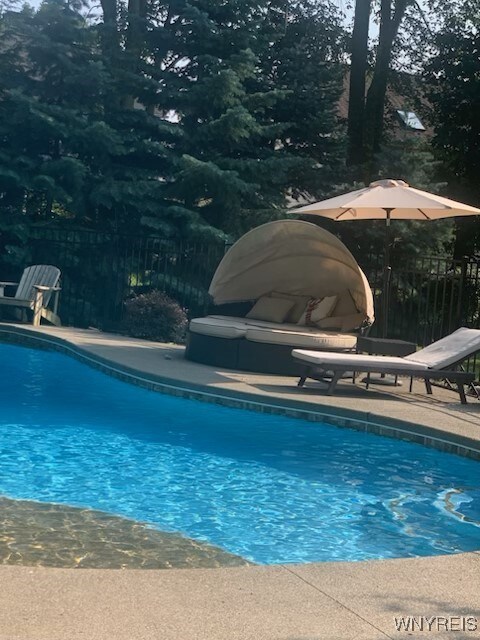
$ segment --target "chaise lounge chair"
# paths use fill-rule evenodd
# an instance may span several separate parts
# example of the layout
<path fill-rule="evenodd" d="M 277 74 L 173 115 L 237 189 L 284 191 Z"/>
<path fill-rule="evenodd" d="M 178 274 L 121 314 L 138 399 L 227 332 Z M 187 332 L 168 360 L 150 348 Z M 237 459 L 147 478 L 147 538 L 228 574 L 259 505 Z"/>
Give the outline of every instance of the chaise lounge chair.
<path fill-rule="evenodd" d="M 58 297 L 60 289 L 59 284 L 61 273 L 57 267 L 49 265 L 36 265 L 25 268 L 19 283 L 13 282 L 0 282 L 0 306 L 7 306 L 22 309 L 22 320 L 26 320 L 27 309 L 33 311 L 32 326 L 39 326 L 42 318 L 44 318 L 54 325 L 61 326 L 60 319 L 57 314 L 58 304 Z M 17 286 L 15 297 L 8 297 L 3 294 L 6 286 Z M 53 310 L 47 308 L 51 298 L 53 293 Z"/>
<path fill-rule="evenodd" d="M 480 350 L 480 330 L 462 327 L 449 335 L 414 353 L 405 357 L 393 357 L 324 352 L 302 350 L 294 349 L 291 356 L 306 367 L 306 371 L 300 378 L 298 386 L 302 387 L 307 378 L 322 380 L 326 374 L 333 375 L 327 391 L 327 395 L 332 395 L 340 378 L 348 371 L 372 373 L 386 373 L 424 379 L 428 394 L 432 393 L 430 379 L 447 379 L 456 383 L 462 404 L 466 404 L 466 399 L 464 385 L 474 382 L 475 374 L 455 370 L 456 365 Z"/>

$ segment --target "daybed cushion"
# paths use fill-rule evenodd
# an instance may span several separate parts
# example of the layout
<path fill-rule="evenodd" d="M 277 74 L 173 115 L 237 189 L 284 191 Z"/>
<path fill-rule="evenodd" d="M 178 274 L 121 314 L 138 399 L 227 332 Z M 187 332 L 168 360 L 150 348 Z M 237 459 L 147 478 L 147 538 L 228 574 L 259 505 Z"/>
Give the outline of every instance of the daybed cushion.
<path fill-rule="evenodd" d="M 357 335 L 316 330 L 310 331 L 287 331 L 279 329 L 253 328 L 248 328 L 245 336 L 248 341 L 274 344 L 289 345 L 293 347 L 308 347 L 317 349 L 336 350 L 354 349 L 356 347 Z"/>
<path fill-rule="evenodd" d="M 304 362 L 321 367 L 326 367 L 335 365 L 340 366 L 345 366 L 346 370 L 362 371 L 362 366 L 379 366 L 379 372 L 391 370 L 411 370 L 415 369 L 421 371 L 429 369 L 427 365 L 412 361 L 405 358 L 397 357 L 366 355 L 335 353 L 328 353 L 293 349 L 292 356 Z"/>
<path fill-rule="evenodd" d="M 262 296 L 257 301 L 252 309 L 247 313 L 246 318 L 267 321 L 278 323 L 282 323 L 285 319 L 288 313 L 294 305 L 294 301 L 290 299 Z"/>
<path fill-rule="evenodd" d="M 267 322 L 241 317 L 213 315 L 207 317 L 223 320 L 230 321 L 247 326 L 264 327 L 275 329 L 280 329 L 284 331 L 304 332 L 310 332 L 315 333 L 321 330 L 347 332 L 359 328 L 364 320 L 364 315 L 358 313 L 352 316 L 347 316 L 340 318 L 330 317 L 318 322 L 315 326 L 305 326 L 296 324 L 286 323 L 280 324 Z"/>
<path fill-rule="evenodd" d="M 299 327 L 299 324 L 283 323 L 275 323 L 259 320 L 247 318 L 212 315 L 207 317 L 223 321 L 227 323 L 234 322 L 235 324 L 244 326 L 245 332 L 249 327 L 256 328 L 279 329 L 284 331 L 303 332 L 310 332 L 314 333 L 319 331 L 317 327 L 309 327 L 305 326 Z"/>
<path fill-rule="evenodd" d="M 237 339 L 245 336 L 247 326 L 243 323 L 238 323 L 230 319 L 216 318 L 208 316 L 203 318 L 197 318 L 190 321 L 189 330 L 193 333 L 229 339 Z"/>
<path fill-rule="evenodd" d="M 189 328 L 191 332 L 216 337 L 230 339 L 245 338 L 253 342 L 289 345 L 293 347 L 307 347 L 322 349 L 353 349 L 356 345 L 357 335 L 351 334 L 323 331 L 315 327 L 300 327 L 294 324 L 283 324 L 280 329 L 278 324 L 253 319 L 217 316 L 210 316 L 191 320 Z"/>
<path fill-rule="evenodd" d="M 283 330 L 298 331 L 298 325 L 292 325 L 273 323 L 265 321 L 240 317 L 222 316 L 212 316 L 214 315 L 190 320 L 189 330 L 194 333 L 232 339 L 244 337 L 249 327 L 261 327 L 269 329 L 282 327 Z M 310 328 L 304 327 L 307 332 Z"/>
<path fill-rule="evenodd" d="M 315 334 L 325 332 L 325 330 L 319 330 L 319 326 L 306 326 L 295 324 L 283 323 L 281 324 L 246 318 L 219 316 L 213 315 L 207 317 L 223 321 L 226 323 L 234 322 L 237 326 L 243 326 L 245 331 L 250 328 L 261 328 L 273 330 L 279 330 L 287 332 L 304 333 Z"/>

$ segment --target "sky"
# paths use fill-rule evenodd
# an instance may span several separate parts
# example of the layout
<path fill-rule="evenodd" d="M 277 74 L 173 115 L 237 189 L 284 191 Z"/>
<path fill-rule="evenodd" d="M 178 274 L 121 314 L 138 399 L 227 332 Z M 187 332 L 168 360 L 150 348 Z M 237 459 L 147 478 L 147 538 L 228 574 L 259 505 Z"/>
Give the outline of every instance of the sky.
<path fill-rule="evenodd" d="M 335 2 L 341 11 L 345 14 L 346 18 L 345 22 L 347 26 L 351 23 L 353 16 L 353 9 L 350 9 L 346 6 L 351 3 L 344 0 L 335 0 Z M 30 5 L 36 8 L 41 4 L 41 0 L 24 0 Z"/>
<path fill-rule="evenodd" d="M 351 28 L 353 23 L 353 19 L 354 11 L 353 7 L 354 5 L 354 0 L 334 0 L 335 3 L 345 16 L 344 22 L 345 26 Z M 378 34 L 378 26 L 372 20 L 370 26 L 370 38 L 375 38 Z M 26 0 L 30 5 L 36 8 L 41 4 L 41 0 Z M 420 1 L 420 6 L 422 3 Z"/>

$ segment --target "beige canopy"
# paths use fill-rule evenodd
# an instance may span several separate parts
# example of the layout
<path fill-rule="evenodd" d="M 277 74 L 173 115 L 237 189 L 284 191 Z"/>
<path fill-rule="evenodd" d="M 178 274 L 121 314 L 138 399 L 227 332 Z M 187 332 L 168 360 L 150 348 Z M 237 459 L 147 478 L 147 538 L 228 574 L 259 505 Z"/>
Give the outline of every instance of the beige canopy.
<path fill-rule="evenodd" d="M 430 193 L 410 187 L 407 183 L 401 180 L 386 179 L 373 182 L 368 187 L 295 209 L 293 213 L 318 215 L 340 221 L 374 219 L 400 219 L 433 220 L 451 217 L 473 215 L 480 215 L 480 209 Z"/>
<path fill-rule="evenodd" d="M 352 296 L 359 312 L 364 314 L 367 322 L 374 322 L 373 296 L 365 276 L 353 256 L 342 242 L 332 234 L 314 224 L 296 220 L 281 220 L 262 225 L 248 232 L 236 242 L 226 254 L 217 269 L 210 286 L 209 292 L 216 304 L 221 304 L 255 299 L 273 292 L 278 292 L 319 297 L 339 295 L 348 290 Z"/>

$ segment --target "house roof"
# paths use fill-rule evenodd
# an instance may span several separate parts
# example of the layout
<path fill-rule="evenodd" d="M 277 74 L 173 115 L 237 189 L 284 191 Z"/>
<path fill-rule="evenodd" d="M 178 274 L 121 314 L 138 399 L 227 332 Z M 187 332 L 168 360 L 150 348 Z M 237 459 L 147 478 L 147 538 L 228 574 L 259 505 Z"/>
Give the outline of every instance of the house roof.
<path fill-rule="evenodd" d="M 415 136 L 421 136 L 426 139 L 432 138 L 433 129 L 430 125 L 426 116 L 430 106 L 419 78 L 412 74 L 391 71 L 389 84 L 387 88 L 385 111 L 385 118 L 388 130 L 394 137 Z M 350 68 L 346 69 L 343 80 L 343 90 L 338 103 L 338 113 L 342 119 L 348 119 Z M 424 129 L 416 128 L 410 125 L 415 121 L 412 116 L 404 118 L 397 112 L 414 113 Z M 366 93 L 371 83 L 372 74 L 367 74 Z"/>

